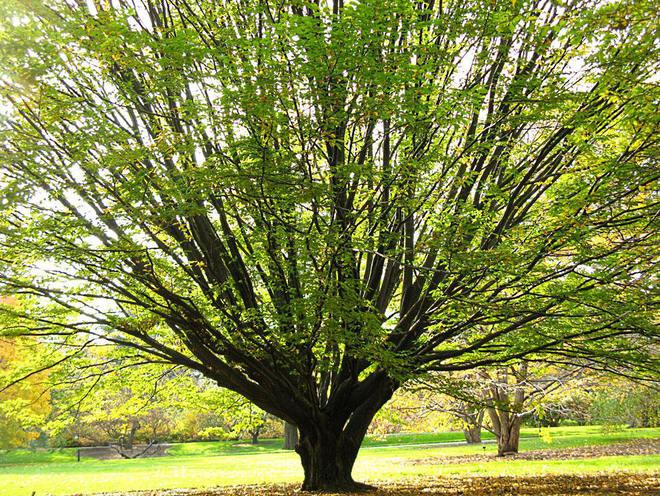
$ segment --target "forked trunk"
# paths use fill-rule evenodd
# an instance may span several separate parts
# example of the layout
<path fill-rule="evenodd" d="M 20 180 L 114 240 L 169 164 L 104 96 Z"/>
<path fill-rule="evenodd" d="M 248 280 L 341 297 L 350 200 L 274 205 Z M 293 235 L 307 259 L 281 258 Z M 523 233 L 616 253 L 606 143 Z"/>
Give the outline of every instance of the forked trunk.
<path fill-rule="evenodd" d="M 523 407 L 527 398 L 524 385 L 527 377 L 527 364 L 523 363 L 518 370 L 501 369 L 498 373 L 498 381 L 490 385 L 490 399 L 492 403 L 487 409 L 491 422 L 493 431 L 497 438 L 498 444 L 498 457 L 518 453 L 520 430 L 524 416 Z M 510 384 L 512 378 L 517 382 Z M 486 379 L 492 379 L 486 374 Z"/>
<path fill-rule="evenodd" d="M 501 430 L 498 437 L 498 456 L 504 456 L 518 453 L 519 448 L 520 430 L 522 422 L 522 418 L 515 417 L 505 424 Z"/>
<path fill-rule="evenodd" d="M 300 456 L 304 471 L 303 491 L 354 492 L 358 492 L 373 489 L 371 486 L 353 481 L 352 470 L 362 442 L 369 426 L 375 414 L 391 397 L 398 384 L 383 373 L 373 374 L 368 384 L 363 384 L 363 389 L 357 393 L 363 393 L 362 401 L 350 410 L 340 403 L 341 408 L 321 410 L 309 421 L 299 424 L 299 440 L 295 450 Z"/>

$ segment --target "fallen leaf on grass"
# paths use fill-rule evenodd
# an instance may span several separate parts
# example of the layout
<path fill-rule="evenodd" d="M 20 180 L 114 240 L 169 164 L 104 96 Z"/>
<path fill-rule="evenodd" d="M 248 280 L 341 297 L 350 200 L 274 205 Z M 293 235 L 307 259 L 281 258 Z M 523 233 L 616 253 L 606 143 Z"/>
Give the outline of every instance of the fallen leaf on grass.
<path fill-rule="evenodd" d="M 607 456 L 640 455 L 647 455 L 660 454 L 660 439 L 645 439 L 597 446 L 589 446 L 559 449 L 546 449 L 523 452 L 507 456 L 506 459 L 536 460 L 562 460 L 592 458 Z M 459 464 L 481 462 L 491 462 L 503 459 L 491 454 L 478 454 L 474 455 L 442 456 L 437 456 L 413 460 L 406 460 L 406 464 L 420 465 Z"/>
<path fill-rule="evenodd" d="M 557 474 L 537 476 L 514 477 L 510 476 L 494 477 L 484 477 L 480 476 L 422 477 L 397 482 L 369 481 L 379 487 L 374 491 L 367 494 L 370 496 L 410 496 L 423 495 L 446 496 L 545 496 L 592 495 L 607 496 L 611 495 L 640 496 L 660 495 L 660 478 L 654 474 L 645 474 L 621 472 L 583 475 L 571 475 Z M 102 493 L 93 496 L 301 496 L 308 493 L 300 493 L 297 485 L 287 484 L 283 485 L 256 485 L 227 487 L 199 490 L 162 490 L 121 493 Z M 364 496 L 365 493 L 343 493 L 339 496 Z M 324 493 L 328 496 L 335 493 Z"/>

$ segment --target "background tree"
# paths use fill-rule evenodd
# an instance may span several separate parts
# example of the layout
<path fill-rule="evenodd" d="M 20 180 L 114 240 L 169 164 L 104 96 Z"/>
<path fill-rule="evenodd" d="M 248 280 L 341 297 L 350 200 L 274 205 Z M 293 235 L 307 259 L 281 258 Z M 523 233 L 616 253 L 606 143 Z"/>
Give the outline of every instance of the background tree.
<path fill-rule="evenodd" d="M 472 401 L 454 398 L 448 400 L 445 398 L 444 402 L 440 404 L 436 403 L 431 407 L 434 409 L 447 412 L 451 414 L 458 424 L 459 428 L 463 431 L 467 444 L 477 444 L 481 443 L 481 433 L 486 411 L 483 400 L 479 398 L 479 394 L 483 395 L 483 391 L 476 390 L 473 393 L 477 401 Z"/>
<path fill-rule="evenodd" d="M 126 365 L 121 354 L 114 353 L 114 348 L 103 345 L 94 350 L 88 350 L 85 355 L 66 365 L 65 369 L 52 374 L 46 385 L 53 399 L 53 411 L 48 423 L 49 435 L 61 443 L 88 446 L 111 446 L 122 458 L 133 458 L 152 455 L 158 451 L 157 443 L 172 437 L 177 415 L 183 411 L 189 397 L 196 392 L 186 373 L 177 373 L 176 367 L 153 364 L 144 364 L 138 369 Z"/>
<path fill-rule="evenodd" d="M 486 407 L 490 423 L 490 428 L 497 438 L 498 446 L 498 456 L 517 453 L 519 444 L 520 432 L 524 420 L 540 409 L 543 402 L 548 400 L 548 396 L 559 391 L 563 388 L 567 390 L 567 385 L 580 374 L 581 369 L 577 367 L 560 369 L 534 365 L 523 361 L 518 363 L 499 368 L 494 371 L 480 370 L 479 375 L 485 382 L 485 394 L 479 402 Z"/>
<path fill-rule="evenodd" d="M 51 410 L 50 395 L 37 384 L 44 380 L 45 373 L 34 375 L 0 393 L 0 449 L 23 447 L 40 438 L 44 432 L 43 427 Z M 36 345 L 23 339 L 0 337 L 0 382 L 5 382 L 14 378 L 14 373 L 17 367 L 24 364 L 24 357 L 30 355 Z"/>
<path fill-rule="evenodd" d="M 369 428 L 369 433 L 375 437 L 381 437 L 391 434 L 406 432 L 420 433 L 441 431 L 457 427 L 443 408 L 436 408 L 441 400 L 435 391 L 420 388 L 406 387 L 397 391 L 392 398 L 376 415 Z"/>
<path fill-rule="evenodd" d="M 0 448 L 4 449 L 22 447 L 36 440 L 43 435 L 43 426 L 51 410 L 50 395 L 39 384 L 48 376 L 47 372 L 29 375 L 25 380 L 0 392 Z M 43 349 L 35 339 L 16 337 L 0 337 L 0 384 L 5 384 L 13 382 L 17 376 L 23 376 L 28 371 L 31 364 L 26 362 L 28 357 L 35 357 L 42 354 Z M 0 304 L 9 307 L 14 307 L 20 303 L 15 297 L 0 297 Z"/>
<path fill-rule="evenodd" d="M 285 421 L 284 424 L 284 438 L 283 449 L 288 450 L 294 450 L 298 442 L 298 431 L 296 426 L 290 423 Z"/>
<path fill-rule="evenodd" d="M 205 404 L 219 415 L 223 422 L 228 437 L 245 438 L 249 439 L 252 444 L 258 444 L 259 438 L 263 431 L 267 430 L 272 434 L 275 427 L 278 436 L 281 436 L 281 429 L 278 421 L 266 412 L 258 408 L 250 401 L 228 390 L 219 391 L 207 390 L 207 399 L 210 395 L 212 399 Z"/>
<path fill-rule="evenodd" d="M 589 400 L 586 415 L 589 421 L 595 423 L 601 423 L 612 426 L 623 425 L 630 427 L 656 427 L 660 425 L 660 392 L 656 383 L 650 383 L 641 384 L 637 382 L 626 381 L 625 378 L 597 377 L 591 380 Z"/>
<path fill-rule="evenodd" d="M 488 389 L 488 384 L 481 380 L 476 370 L 471 372 L 442 376 L 434 375 L 421 381 L 417 381 L 417 386 L 428 392 L 424 405 L 427 411 L 436 412 L 444 412 L 450 416 L 453 421 L 448 423 L 453 427 L 461 429 L 468 444 L 481 443 L 481 432 L 486 412 Z"/>
<path fill-rule="evenodd" d="M 196 1 L 24 2 L 9 0 L 0 5 L 0 92 L 4 114 L 0 132 L 0 291 L 31 299 L 32 311 L 11 310 L 23 322 L 7 332 L 51 336 L 70 357 L 101 340 L 129 348 L 136 364 L 149 358 L 194 369 L 300 429 L 298 449 L 305 472 L 304 489 L 355 489 L 351 472 L 361 442 L 374 415 L 406 379 L 432 371 L 460 371 L 542 353 L 586 357 L 603 364 L 626 363 L 639 375 L 655 368 L 647 347 L 656 337 L 651 305 L 657 236 L 657 86 L 652 79 L 658 52 L 655 11 L 651 2 L 432 1 L 388 0 L 345 2 Z"/>
<path fill-rule="evenodd" d="M 485 410 L 482 404 L 473 404 L 460 400 L 455 402 L 450 406 L 450 410 L 459 421 L 467 443 L 470 444 L 477 444 L 481 443 L 481 432 L 485 414 Z"/>
<path fill-rule="evenodd" d="M 272 421 L 267 415 L 241 396 L 212 384 L 205 378 L 179 367 L 145 363 L 138 367 L 123 353 L 117 353 L 114 348 L 105 345 L 93 351 L 88 350 L 84 356 L 68 361 L 64 370 L 58 370 L 42 388 L 46 387 L 52 392 L 53 410 L 49 423 L 49 434 L 60 443 L 97 446 L 110 445 L 124 458 L 150 456 L 159 451 L 158 444 L 164 441 L 185 441 L 205 439 L 247 439 L 256 444 L 263 430 L 273 436 Z"/>

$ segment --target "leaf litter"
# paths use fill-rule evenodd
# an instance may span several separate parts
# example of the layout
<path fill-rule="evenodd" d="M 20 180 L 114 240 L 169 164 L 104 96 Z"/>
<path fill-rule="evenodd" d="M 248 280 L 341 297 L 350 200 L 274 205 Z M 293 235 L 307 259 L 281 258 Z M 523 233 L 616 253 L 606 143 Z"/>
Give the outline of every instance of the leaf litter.
<path fill-rule="evenodd" d="M 616 472 L 618 473 L 600 473 L 584 475 L 550 474 L 539 476 L 463 476 L 419 477 L 393 481 L 369 481 L 377 487 L 374 491 L 366 493 L 371 496 L 541 496 L 595 495 L 604 496 L 614 495 L 641 496 L 660 495 L 660 478 L 657 474 L 645 473 Z M 94 496 L 300 496 L 319 493 L 304 493 L 299 491 L 299 485 L 293 484 L 264 485 L 266 484 L 199 489 L 157 490 L 117 493 L 102 493 Z M 364 493 L 341 493 L 341 496 L 364 496 Z M 324 493 L 328 495 L 340 493 Z"/>

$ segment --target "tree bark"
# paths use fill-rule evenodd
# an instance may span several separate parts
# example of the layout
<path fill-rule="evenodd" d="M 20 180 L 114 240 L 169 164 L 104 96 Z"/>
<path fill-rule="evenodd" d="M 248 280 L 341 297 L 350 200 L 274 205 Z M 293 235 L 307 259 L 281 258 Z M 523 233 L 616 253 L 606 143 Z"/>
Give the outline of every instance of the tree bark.
<path fill-rule="evenodd" d="M 498 456 L 506 456 L 506 455 L 518 453 L 519 448 L 520 430 L 522 422 L 522 419 L 518 417 L 512 417 L 507 424 L 506 428 L 503 427 L 498 438 Z"/>
<path fill-rule="evenodd" d="M 498 411 L 493 408 L 487 409 L 493 425 L 493 431 L 497 438 L 498 446 L 498 456 L 505 456 L 509 454 L 513 454 L 518 453 L 519 446 L 520 430 L 522 423 L 522 417 L 514 413 L 502 411 Z"/>
<path fill-rule="evenodd" d="M 306 491 L 356 492 L 371 489 L 371 486 L 353 481 L 352 472 L 362 439 L 337 429 L 320 426 L 316 426 L 311 431 L 301 430 L 296 450 L 300 456 L 304 471 L 304 480 L 301 490 Z"/>
<path fill-rule="evenodd" d="M 284 428 L 284 442 L 283 449 L 288 450 L 295 450 L 296 446 L 298 442 L 298 430 L 296 426 L 290 423 L 285 421 Z"/>
<path fill-rule="evenodd" d="M 520 430 L 523 420 L 523 407 L 527 398 L 524 385 L 527 378 L 528 367 L 526 362 L 522 362 L 518 370 L 503 368 L 498 373 L 498 379 L 490 387 L 490 400 L 491 404 L 486 408 L 491 421 L 493 433 L 496 435 L 498 443 L 498 457 L 518 453 L 519 446 Z M 511 378 L 515 379 L 514 383 L 510 384 Z"/>
<path fill-rule="evenodd" d="M 472 425 L 474 426 L 465 427 L 463 430 L 467 444 L 481 444 L 481 425 Z"/>
<path fill-rule="evenodd" d="M 296 446 L 296 451 L 300 456 L 304 471 L 303 491 L 355 492 L 371 490 L 372 486 L 356 482 L 352 479 L 352 470 L 362 442 L 369 426 L 375 414 L 391 397 L 398 384 L 382 373 L 372 375 L 373 380 L 366 384 L 360 392 L 354 391 L 354 396 L 360 398 L 353 407 L 339 401 L 333 408 L 323 411 L 318 411 L 310 421 L 299 424 L 299 440 Z"/>
<path fill-rule="evenodd" d="M 120 442 L 121 447 L 126 450 L 132 450 L 136 434 L 139 427 L 139 422 L 133 418 L 130 422 L 130 428 L 127 435 Z"/>
<path fill-rule="evenodd" d="M 460 415 L 463 425 L 463 430 L 466 441 L 469 444 L 481 444 L 481 432 L 485 410 L 480 408 L 478 411 L 467 411 Z M 464 405 L 465 409 L 470 409 L 471 405 Z"/>

